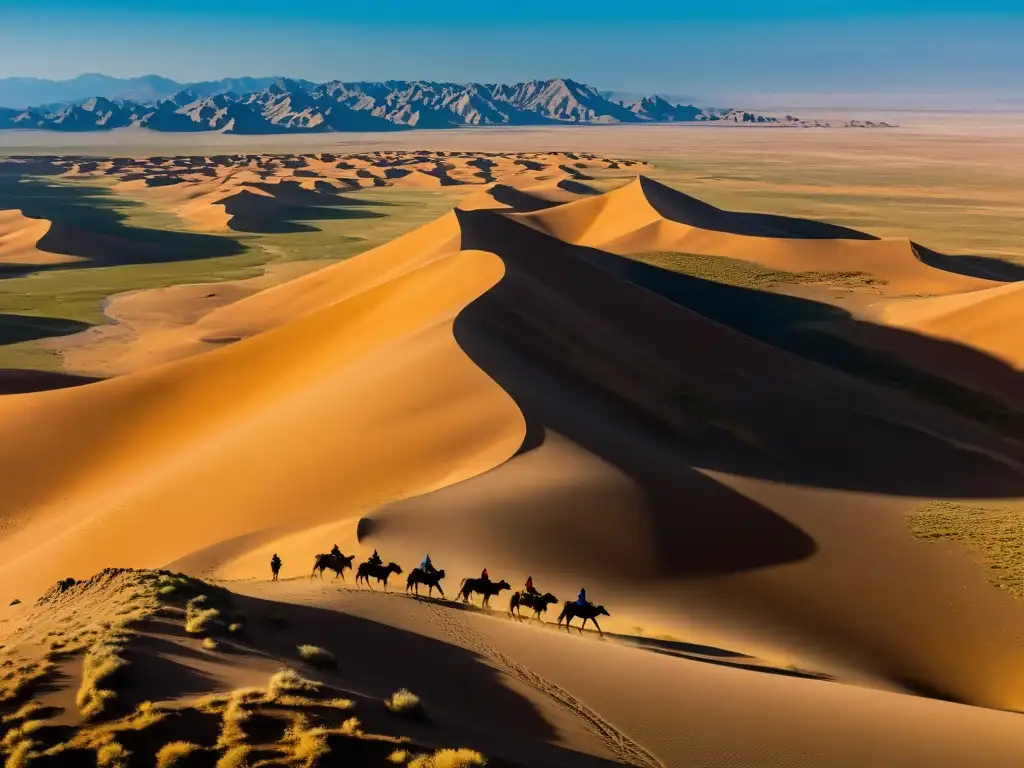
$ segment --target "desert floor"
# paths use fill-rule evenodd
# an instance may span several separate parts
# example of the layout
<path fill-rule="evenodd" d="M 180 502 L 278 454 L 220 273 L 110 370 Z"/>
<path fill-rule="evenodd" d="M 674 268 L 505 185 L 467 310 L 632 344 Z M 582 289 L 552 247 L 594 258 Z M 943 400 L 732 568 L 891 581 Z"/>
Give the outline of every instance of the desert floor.
<path fill-rule="evenodd" d="M 101 138 L 6 135 L 0 167 L 0 574 L 6 677 L 3 747 L 10 759 L 51 764 L 151 765 L 169 742 L 193 741 L 175 765 L 314 765 L 350 753 L 371 764 L 474 765 L 469 749 L 500 765 L 1016 766 L 1021 752 L 1024 511 L 1024 259 L 1020 185 L 1012 170 L 1024 144 L 1013 125 L 912 118 L 893 130 L 674 127 L 422 132 L 376 137 L 171 137 L 129 132 Z M 508 584 L 490 607 L 405 595 L 406 574 L 429 550 L 449 598 L 484 566 Z M 314 556 L 336 543 L 359 564 L 374 549 L 401 566 L 388 594 L 327 576 L 309 579 Z M 601 637 L 549 626 L 581 585 L 604 608 Z M 529 576 L 556 596 L 543 624 L 510 620 L 508 597 Z M 398 714 L 383 704 L 400 687 L 415 691 L 423 705 Z M 272 552 L 285 560 L 281 582 L 268 580 Z"/>

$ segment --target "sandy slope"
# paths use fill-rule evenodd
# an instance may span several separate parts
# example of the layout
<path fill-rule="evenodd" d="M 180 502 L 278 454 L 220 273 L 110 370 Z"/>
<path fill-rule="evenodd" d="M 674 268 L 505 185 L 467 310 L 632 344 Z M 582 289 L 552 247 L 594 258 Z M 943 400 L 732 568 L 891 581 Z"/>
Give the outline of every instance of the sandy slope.
<path fill-rule="evenodd" d="M 850 375 L 760 341 L 697 311 L 708 296 L 758 308 L 756 292 L 717 294 L 723 288 L 617 256 L 645 250 L 674 249 L 749 259 L 776 269 L 860 271 L 886 280 L 890 294 L 975 292 L 946 300 L 941 313 L 996 306 L 1014 291 L 924 265 L 910 246 L 812 223 L 720 211 L 642 179 L 609 194 L 561 203 L 542 194 L 494 185 L 475 202 L 371 252 L 206 311 L 162 336 L 164 364 L 77 389 L 0 398 L 0 463 L 9 479 L 0 500 L 0 598 L 33 592 L 67 572 L 86 573 L 115 562 L 245 578 L 264 573 L 268 552 L 277 550 L 293 574 L 332 543 L 363 554 L 372 546 L 407 565 L 427 550 L 450 572 L 449 589 L 484 565 L 516 585 L 529 574 L 564 598 L 584 584 L 612 610 L 607 627 L 629 632 L 638 624 L 783 668 L 789 663 L 878 691 L 703 666 L 650 654 L 456 620 L 403 603 L 316 603 L 368 611 L 381 623 L 411 622 L 410 628 L 474 650 L 505 674 L 559 702 L 608 737 L 612 755 L 644 764 L 648 749 L 668 764 L 863 765 L 963 765 L 970 754 L 1004 765 L 1020 745 L 1008 715 L 962 709 L 892 693 L 919 692 L 997 708 L 1024 709 L 1024 676 L 1016 673 L 1024 614 L 965 561 L 911 539 L 901 517 L 916 499 L 940 496 L 1024 497 L 1024 458 L 1019 441 L 993 423 L 898 381 L 896 386 Z M 950 725 L 924 744 L 916 729 L 939 720 Z M 900 341 L 914 351 L 924 342 L 905 332 Z M 697 733 L 679 727 L 679 712 L 687 712 Z M 649 691 L 668 680 L 668 694 L 652 700 Z M 305 601 L 308 587 L 296 585 L 289 599 Z M 591 741 L 567 742 L 600 756 Z"/>
<path fill-rule="evenodd" d="M 76 257 L 39 250 L 38 243 L 50 231 L 51 221 L 25 217 L 20 210 L 0 210 L 0 264 L 16 264 L 35 265 L 54 264 L 75 261 Z"/>

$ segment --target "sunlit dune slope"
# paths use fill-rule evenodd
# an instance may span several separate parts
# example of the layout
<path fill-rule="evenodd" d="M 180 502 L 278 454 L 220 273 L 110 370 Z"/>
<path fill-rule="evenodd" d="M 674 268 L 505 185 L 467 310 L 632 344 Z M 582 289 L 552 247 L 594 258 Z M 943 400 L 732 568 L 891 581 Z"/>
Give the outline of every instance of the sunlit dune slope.
<path fill-rule="evenodd" d="M 45 219 L 41 219 L 25 217 L 20 210 L 0 210 L 0 264 L 19 264 L 34 265 L 53 264 L 77 260 L 72 256 L 47 252 L 39 249 L 38 244 L 50 230 L 51 222 Z"/>
<path fill-rule="evenodd" d="M 545 210 L 521 214 L 517 220 L 566 242 L 622 254 L 657 250 L 721 256 L 747 260 L 771 268 L 795 272 L 812 271 L 865 272 L 884 282 L 883 291 L 889 294 L 949 293 L 973 290 L 996 285 L 992 282 L 939 270 L 921 262 L 908 239 L 880 239 L 835 225 L 774 216 L 724 211 L 644 177 L 638 179 L 614 191 Z"/>
<path fill-rule="evenodd" d="M 81 388 L 0 398 L 0 464 L 4 465 L 5 491 L 0 505 L 4 534 L 0 549 L 6 590 L 36 590 L 53 579 L 54 570 L 82 573 L 112 562 L 166 563 L 214 546 L 206 566 L 287 532 L 455 482 L 502 462 L 516 451 L 523 439 L 523 419 L 506 394 L 465 357 L 452 338 L 451 321 L 465 305 L 500 279 L 504 267 L 494 255 L 459 250 L 416 265 L 417 251 L 392 261 L 393 274 L 350 285 L 347 297 L 335 296 L 327 309 L 300 317 L 276 331 L 174 364 Z M 359 261 L 334 267 L 340 284 L 349 270 L 359 279 Z"/>

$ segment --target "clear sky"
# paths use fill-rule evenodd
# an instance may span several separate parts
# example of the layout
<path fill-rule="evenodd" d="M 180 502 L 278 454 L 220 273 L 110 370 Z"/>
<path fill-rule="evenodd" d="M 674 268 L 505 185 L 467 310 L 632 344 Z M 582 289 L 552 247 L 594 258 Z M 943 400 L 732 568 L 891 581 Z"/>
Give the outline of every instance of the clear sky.
<path fill-rule="evenodd" d="M 288 75 L 312 80 L 414 78 L 462 81 L 507 82 L 539 77 L 571 77 L 603 88 L 702 95 L 741 93 L 940 93 L 1020 92 L 1024 65 L 1024 0 L 479 0 L 4 0 L 0 0 L 0 76 L 70 77 L 87 71 L 122 76 L 156 73 L 184 81 L 244 75 Z"/>

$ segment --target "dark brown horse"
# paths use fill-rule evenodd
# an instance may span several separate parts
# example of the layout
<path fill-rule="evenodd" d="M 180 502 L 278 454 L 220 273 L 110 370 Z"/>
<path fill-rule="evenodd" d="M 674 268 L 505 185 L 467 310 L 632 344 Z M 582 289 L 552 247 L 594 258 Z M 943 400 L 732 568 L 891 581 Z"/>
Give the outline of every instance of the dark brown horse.
<path fill-rule="evenodd" d="M 426 573 L 420 568 L 415 568 L 408 574 L 406 590 L 408 592 L 415 588 L 415 594 L 419 596 L 418 587 L 422 584 L 428 586 L 428 596 L 432 596 L 432 589 L 437 588 L 443 598 L 445 596 L 440 584 L 440 582 L 445 576 L 445 570 L 437 570 L 430 573 Z"/>
<path fill-rule="evenodd" d="M 482 603 L 483 607 L 489 607 L 489 601 L 490 597 L 498 594 L 505 589 L 511 589 L 510 584 L 504 580 L 497 582 L 476 578 L 467 578 L 462 581 L 459 594 L 465 604 L 470 602 L 470 597 L 474 592 L 482 595 L 483 599 Z"/>
<path fill-rule="evenodd" d="M 387 589 L 388 579 L 392 573 L 401 574 L 402 570 L 396 563 L 392 562 L 387 565 L 375 565 L 368 562 L 364 562 L 357 568 L 356 583 L 357 585 L 363 582 L 372 589 L 369 580 L 370 576 L 376 578 L 379 583 L 383 583 L 385 591 Z"/>
<path fill-rule="evenodd" d="M 520 591 L 513 594 L 510 599 L 509 614 L 521 620 L 521 614 L 520 609 L 524 606 L 534 611 L 533 619 L 543 621 L 541 614 L 545 613 L 549 606 L 557 603 L 559 599 L 551 593 L 546 593 L 542 595 L 534 594 Z"/>
<path fill-rule="evenodd" d="M 568 633 L 573 618 L 579 617 L 583 619 L 582 625 L 578 629 L 582 635 L 583 628 L 588 621 L 592 621 L 598 629 L 600 636 L 603 636 L 603 632 L 598 624 L 597 617 L 602 615 L 607 616 L 611 616 L 602 604 L 597 606 L 590 604 L 582 606 L 575 602 L 568 601 L 564 603 L 563 609 L 558 619 L 558 624 L 565 620 Z"/>
<path fill-rule="evenodd" d="M 354 555 L 346 556 L 342 555 L 339 557 L 329 553 L 324 553 L 316 555 L 311 578 L 319 572 L 320 578 L 322 579 L 324 570 L 332 570 L 336 574 L 335 579 L 340 575 L 344 581 L 344 570 L 352 568 L 352 563 L 354 559 Z"/>

